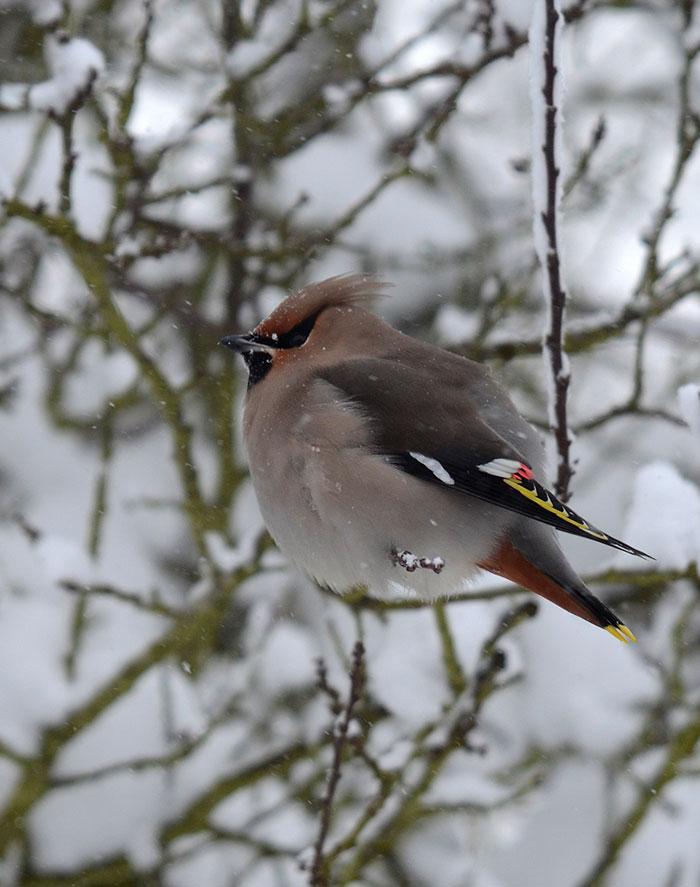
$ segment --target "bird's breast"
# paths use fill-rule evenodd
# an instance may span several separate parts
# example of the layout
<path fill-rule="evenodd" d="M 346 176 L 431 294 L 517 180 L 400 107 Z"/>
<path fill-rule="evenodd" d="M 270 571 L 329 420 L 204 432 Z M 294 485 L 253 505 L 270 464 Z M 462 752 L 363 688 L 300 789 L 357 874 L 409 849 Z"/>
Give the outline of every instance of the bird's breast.
<path fill-rule="evenodd" d="M 499 531 L 512 517 L 477 500 L 439 489 L 403 472 L 372 449 L 371 427 L 363 413 L 326 382 L 307 397 L 300 398 L 294 410 L 286 403 L 284 413 L 259 413 L 249 418 L 246 437 L 251 474 L 264 521 L 281 550 L 295 563 L 320 582 L 340 592 L 365 584 L 375 595 L 405 594 L 407 587 L 422 597 L 435 598 L 458 591 L 495 546 Z M 440 558 L 446 562 L 440 575 L 425 570 L 409 573 L 396 565 L 391 552 L 409 550 L 419 557 Z"/>

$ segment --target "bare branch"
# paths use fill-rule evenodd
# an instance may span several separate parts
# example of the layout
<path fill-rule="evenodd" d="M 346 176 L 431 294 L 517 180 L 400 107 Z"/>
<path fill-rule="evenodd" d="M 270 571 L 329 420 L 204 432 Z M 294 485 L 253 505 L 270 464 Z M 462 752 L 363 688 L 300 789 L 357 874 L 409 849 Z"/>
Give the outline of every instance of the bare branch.
<path fill-rule="evenodd" d="M 535 120 L 535 133 L 543 129 L 543 142 L 534 146 L 533 171 L 535 241 L 545 281 L 545 295 L 548 305 L 543 351 L 548 374 L 549 418 L 557 447 L 558 459 L 555 489 L 558 497 L 565 502 L 570 498 L 569 486 L 574 473 L 571 457 L 572 438 L 569 428 L 567 399 L 570 380 L 569 363 L 564 351 L 564 319 L 567 297 L 562 280 L 559 241 L 560 168 L 558 122 L 558 88 L 557 84 L 561 14 L 556 0 L 537 0 L 531 31 L 531 48 L 543 41 L 542 74 L 538 68 L 540 60 L 533 57 L 533 115 L 544 114 L 544 121 Z M 538 191 L 542 186 L 539 179 L 543 179 L 546 193 L 543 209 Z M 537 96 L 540 91 L 544 101 L 543 105 Z M 540 11 L 544 3 L 544 20 Z"/>
<path fill-rule="evenodd" d="M 365 677 L 364 647 L 361 641 L 357 641 L 354 647 L 349 689 L 347 702 L 332 727 L 332 741 L 333 757 L 322 800 L 318 834 L 314 847 L 314 853 L 309 878 L 310 887 L 329 887 L 331 882 L 325 852 L 325 844 L 330 826 L 336 789 L 340 780 L 343 757 L 349 738 L 349 731 L 356 707 L 361 698 L 364 689 Z M 321 671 L 321 687 L 327 684 Z M 335 704 L 332 709 L 334 714 Z"/>

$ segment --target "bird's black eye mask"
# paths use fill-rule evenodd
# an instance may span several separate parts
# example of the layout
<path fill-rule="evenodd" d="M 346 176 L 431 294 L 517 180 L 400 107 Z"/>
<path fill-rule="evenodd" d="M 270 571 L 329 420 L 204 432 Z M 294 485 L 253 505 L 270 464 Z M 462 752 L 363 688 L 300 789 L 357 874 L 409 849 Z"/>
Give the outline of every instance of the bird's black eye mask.
<path fill-rule="evenodd" d="M 273 334 L 269 336 L 252 333 L 241 336 L 226 336 L 219 343 L 241 354 L 247 366 L 249 373 L 249 387 L 262 380 L 272 367 L 274 350 L 291 349 L 303 346 L 306 342 L 321 311 L 319 311 L 305 319 L 284 334 Z"/>
<path fill-rule="evenodd" d="M 305 319 L 285 333 L 279 335 L 263 336 L 254 333 L 249 337 L 251 342 L 276 349 L 288 349 L 301 347 L 305 344 L 315 324 L 320 312 L 318 312 Z"/>

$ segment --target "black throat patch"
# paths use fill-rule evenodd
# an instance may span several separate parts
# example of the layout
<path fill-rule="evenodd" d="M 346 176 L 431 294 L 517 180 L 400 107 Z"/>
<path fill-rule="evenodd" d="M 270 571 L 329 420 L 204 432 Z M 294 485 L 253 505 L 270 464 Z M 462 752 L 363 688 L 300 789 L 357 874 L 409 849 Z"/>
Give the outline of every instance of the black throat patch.
<path fill-rule="evenodd" d="M 248 384 L 249 388 L 261 381 L 268 373 L 272 366 L 272 358 L 270 354 L 261 350 L 252 350 L 243 353 L 243 357 L 247 366 L 249 375 Z"/>

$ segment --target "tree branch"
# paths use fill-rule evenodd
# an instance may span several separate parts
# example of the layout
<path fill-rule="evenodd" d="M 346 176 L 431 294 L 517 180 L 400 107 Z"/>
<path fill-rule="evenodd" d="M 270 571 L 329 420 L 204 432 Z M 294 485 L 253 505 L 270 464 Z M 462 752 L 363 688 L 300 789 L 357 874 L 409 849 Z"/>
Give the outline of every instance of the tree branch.
<path fill-rule="evenodd" d="M 571 457 L 572 436 L 569 428 L 567 403 L 570 375 L 568 359 L 564 351 L 564 320 L 567 298 L 562 279 L 559 248 L 560 158 L 560 137 L 557 130 L 559 113 L 558 104 L 560 90 L 557 83 L 561 15 L 558 0 L 536 0 L 530 35 L 533 71 L 533 108 L 535 139 L 533 163 L 534 221 L 535 242 L 545 281 L 544 291 L 548 306 L 543 351 L 548 379 L 549 422 L 556 442 L 558 457 L 555 491 L 564 503 L 570 498 L 569 486 L 574 473 Z M 535 46 L 539 47 L 543 39 L 542 60 L 535 57 Z M 543 127 L 542 142 L 538 143 L 540 127 Z M 539 191 L 543 186 L 545 190 L 544 202 Z M 544 114 L 544 120 L 536 119 Z"/>
<path fill-rule="evenodd" d="M 322 800 L 318 834 L 316 839 L 309 877 L 310 887 L 327 887 L 331 884 L 328 863 L 325 854 L 325 844 L 330 826 L 336 790 L 341 777 L 341 769 L 343 757 L 349 738 L 349 728 L 354 715 L 354 711 L 363 693 L 365 681 L 364 645 L 358 640 L 354 647 L 347 703 L 332 725 L 332 740 L 333 756 Z M 324 678 L 325 670 L 321 662 L 319 678 L 322 683 L 327 683 Z"/>

